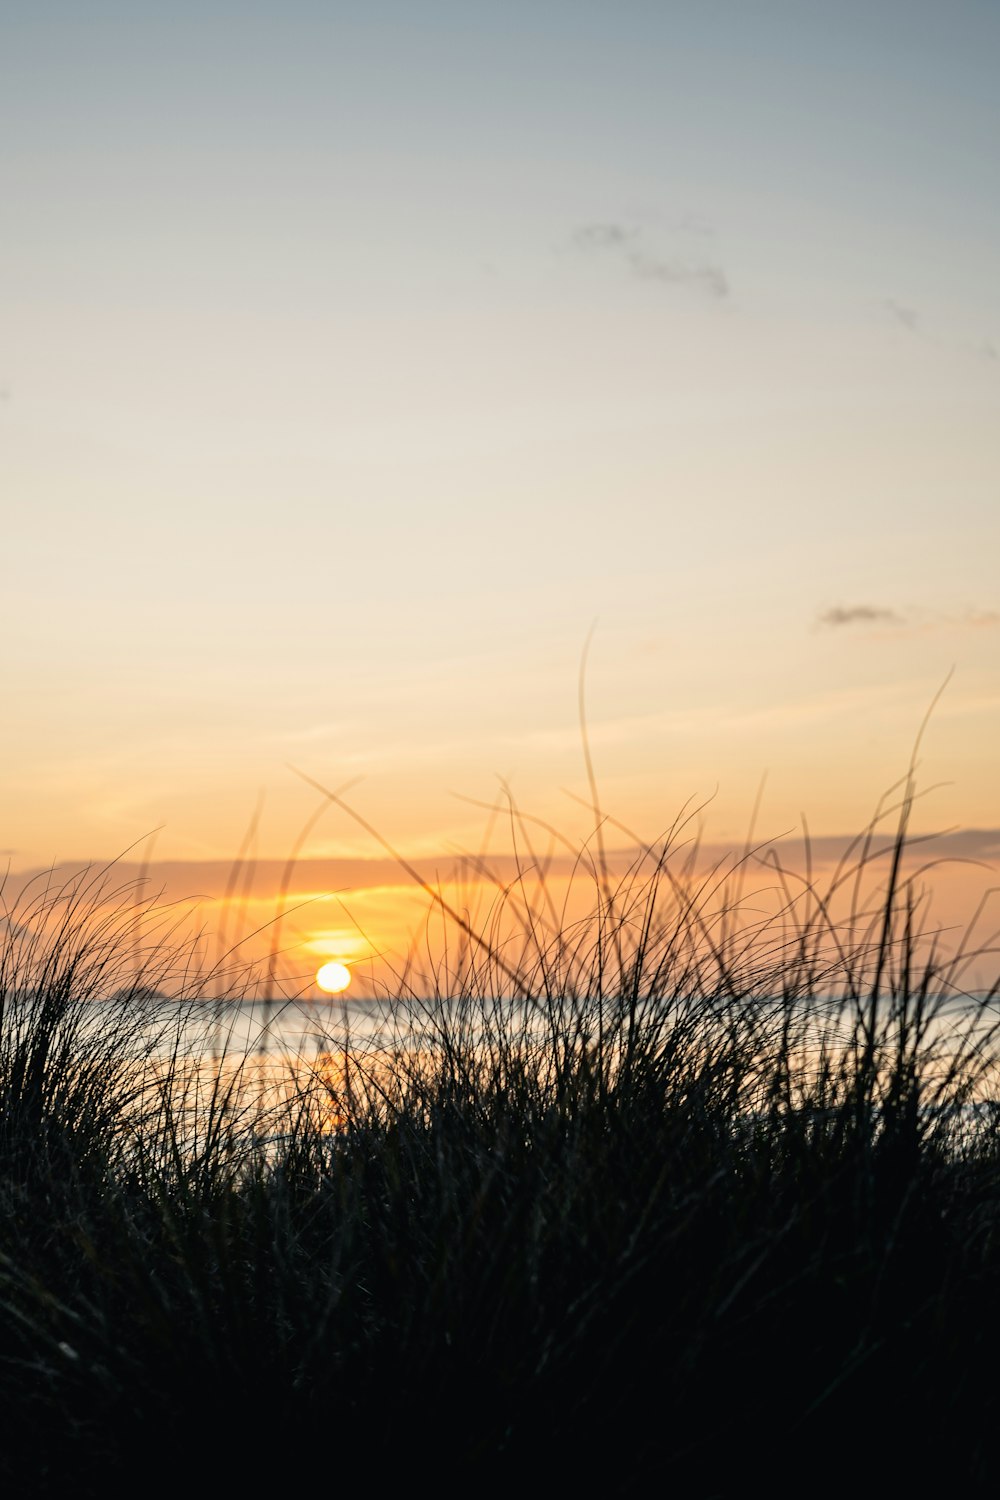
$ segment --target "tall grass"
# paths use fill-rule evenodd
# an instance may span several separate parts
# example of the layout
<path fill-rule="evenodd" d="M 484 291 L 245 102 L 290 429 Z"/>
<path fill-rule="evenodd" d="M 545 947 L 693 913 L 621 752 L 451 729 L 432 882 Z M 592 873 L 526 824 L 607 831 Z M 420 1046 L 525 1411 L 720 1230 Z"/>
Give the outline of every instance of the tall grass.
<path fill-rule="evenodd" d="M 150 1482 L 302 1489 L 427 1483 L 440 1493 L 550 1486 L 624 1494 L 654 1484 L 692 1495 L 735 1494 L 755 1482 L 777 1493 L 997 1482 L 992 1357 L 1000 1330 L 1000 1155 L 996 992 L 965 992 L 969 947 L 928 929 L 911 855 L 909 779 L 824 886 L 785 868 L 767 846 L 706 872 L 682 820 L 615 878 L 602 848 L 579 853 L 593 899 L 586 918 L 570 921 L 531 846 L 539 827 L 512 810 L 522 867 L 476 920 L 449 908 L 429 977 L 406 967 L 384 997 L 381 1034 L 363 1044 L 342 1038 L 263 1097 L 247 1068 L 191 1059 L 190 1028 L 206 986 L 165 932 L 136 946 L 132 894 L 110 904 L 85 879 L 7 912 L 0 978 L 0 1465 L 20 1493 L 110 1493 Z"/>

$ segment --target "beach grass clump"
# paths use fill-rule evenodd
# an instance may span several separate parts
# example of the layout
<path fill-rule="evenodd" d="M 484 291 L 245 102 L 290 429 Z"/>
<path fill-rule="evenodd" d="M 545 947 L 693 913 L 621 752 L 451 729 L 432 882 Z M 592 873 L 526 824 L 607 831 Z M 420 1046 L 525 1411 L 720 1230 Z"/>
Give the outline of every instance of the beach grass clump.
<path fill-rule="evenodd" d="M 887 841 L 873 823 L 824 888 L 793 876 L 767 847 L 706 872 L 678 826 L 616 877 L 600 854 L 590 862 L 591 910 L 571 922 L 527 866 L 478 924 L 451 912 L 452 944 L 419 980 L 411 967 L 383 997 L 381 1032 L 364 1043 L 335 1038 L 311 1063 L 271 1060 L 268 1090 L 249 1060 L 216 1057 L 191 1039 L 206 993 L 164 939 L 148 942 L 137 964 L 131 900 L 88 902 L 86 884 L 35 895 L 32 912 L 8 913 L 0 971 L 0 1400 L 6 1424 L 0 1467 L 21 1494 L 123 1492 L 151 1470 L 174 1484 L 390 1487 L 421 1478 L 442 1494 L 548 1484 L 625 1494 L 657 1483 L 691 1495 L 733 1494 L 765 1482 L 773 1493 L 997 1482 L 992 1355 L 1000 1329 L 1000 1105 L 996 1090 L 996 990 L 965 991 L 968 948 L 922 926 L 919 881 L 908 862 L 909 785 Z"/>

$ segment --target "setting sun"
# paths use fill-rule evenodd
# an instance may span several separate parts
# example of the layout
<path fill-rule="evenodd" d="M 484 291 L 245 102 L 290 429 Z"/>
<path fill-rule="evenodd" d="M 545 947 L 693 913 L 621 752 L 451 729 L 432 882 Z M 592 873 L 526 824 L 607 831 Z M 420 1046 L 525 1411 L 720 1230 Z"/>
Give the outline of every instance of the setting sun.
<path fill-rule="evenodd" d="M 351 979 L 351 974 L 349 969 L 345 964 L 335 961 L 324 964 L 316 973 L 316 982 L 319 988 L 329 994 L 337 994 L 343 992 L 349 986 Z"/>

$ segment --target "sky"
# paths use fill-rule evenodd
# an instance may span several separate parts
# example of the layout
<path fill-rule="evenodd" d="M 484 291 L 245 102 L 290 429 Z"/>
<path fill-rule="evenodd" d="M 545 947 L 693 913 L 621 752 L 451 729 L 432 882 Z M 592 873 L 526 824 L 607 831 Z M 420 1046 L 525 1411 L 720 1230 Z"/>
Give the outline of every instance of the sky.
<path fill-rule="evenodd" d="M 359 4 L 0 0 L 0 477 L 4 522 L 1 844 L 16 871 L 111 858 L 130 847 L 186 867 L 234 860 L 255 817 L 252 852 L 281 864 L 318 802 L 300 773 L 335 789 L 407 858 L 480 847 L 489 805 L 507 785 L 519 805 L 581 839 L 592 829 L 577 690 L 586 647 L 585 716 L 602 808 L 650 839 L 694 796 L 713 839 L 742 839 L 763 778 L 759 831 L 853 834 L 906 766 L 921 719 L 950 672 L 920 747 L 923 827 L 997 829 L 1000 725 L 1000 90 L 1000 10 L 993 1 L 757 0 Z M 381 858 L 370 833 L 331 804 L 300 848 L 312 860 Z"/>

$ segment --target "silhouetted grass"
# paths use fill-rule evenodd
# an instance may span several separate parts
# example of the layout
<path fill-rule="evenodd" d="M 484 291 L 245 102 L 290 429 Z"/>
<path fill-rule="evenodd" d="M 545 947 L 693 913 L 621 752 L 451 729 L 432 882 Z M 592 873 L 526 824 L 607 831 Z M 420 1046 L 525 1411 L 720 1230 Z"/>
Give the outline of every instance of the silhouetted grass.
<path fill-rule="evenodd" d="M 454 944 L 428 983 L 402 973 L 378 1044 L 335 1050 L 265 1099 L 245 1068 L 191 1061 L 188 1033 L 204 984 L 163 937 L 136 951 L 129 893 L 109 909 L 83 881 L 8 913 L 0 976 L 0 1463 L 20 1494 L 129 1492 L 150 1483 L 289 1491 L 426 1484 L 441 1494 L 577 1486 L 582 1494 L 658 1488 L 688 1495 L 892 1490 L 997 1483 L 993 1354 L 1000 1336 L 1000 1149 L 995 996 L 963 992 L 969 953 L 921 927 L 919 889 L 906 864 L 912 786 L 908 781 L 881 851 L 878 818 L 824 889 L 781 868 L 768 848 L 706 876 L 678 826 L 615 882 L 600 854 L 592 869 L 593 913 L 571 924 L 531 863 L 478 924 L 452 912 Z M 772 891 L 767 910 L 750 874 L 756 868 Z"/>

